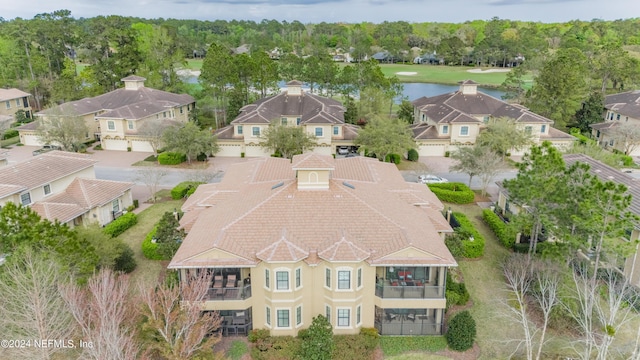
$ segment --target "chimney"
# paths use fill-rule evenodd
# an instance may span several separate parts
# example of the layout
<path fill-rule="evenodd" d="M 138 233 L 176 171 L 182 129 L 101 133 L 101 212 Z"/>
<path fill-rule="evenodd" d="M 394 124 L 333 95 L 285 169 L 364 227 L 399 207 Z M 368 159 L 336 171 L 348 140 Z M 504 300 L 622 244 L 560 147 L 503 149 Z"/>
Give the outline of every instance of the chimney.
<path fill-rule="evenodd" d="M 303 83 L 299 81 L 295 80 L 294 80 L 287 82 L 287 94 L 290 96 L 298 96 L 302 95 L 302 91 L 301 87 Z"/>

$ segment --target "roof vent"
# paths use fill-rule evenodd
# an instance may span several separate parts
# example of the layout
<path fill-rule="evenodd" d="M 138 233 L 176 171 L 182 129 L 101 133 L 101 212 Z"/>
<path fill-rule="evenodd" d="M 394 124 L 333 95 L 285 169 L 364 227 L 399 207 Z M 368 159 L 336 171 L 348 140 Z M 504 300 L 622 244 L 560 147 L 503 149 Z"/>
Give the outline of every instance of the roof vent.
<path fill-rule="evenodd" d="M 353 189 L 355 189 L 355 186 L 345 181 L 344 180 L 342 184 L 347 187 Z"/>
<path fill-rule="evenodd" d="M 279 182 L 281 183 L 276 184 L 271 187 L 272 190 L 280 187 L 284 185 L 284 182 Z"/>

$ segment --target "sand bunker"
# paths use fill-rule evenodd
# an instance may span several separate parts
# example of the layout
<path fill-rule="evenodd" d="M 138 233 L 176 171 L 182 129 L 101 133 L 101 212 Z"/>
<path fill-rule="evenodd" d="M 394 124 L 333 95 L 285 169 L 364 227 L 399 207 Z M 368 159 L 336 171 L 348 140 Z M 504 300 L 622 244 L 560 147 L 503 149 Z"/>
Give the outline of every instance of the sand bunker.
<path fill-rule="evenodd" d="M 405 76 L 410 76 L 417 75 L 417 72 L 397 72 L 394 74 L 398 75 Z"/>
<path fill-rule="evenodd" d="M 511 69 L 500 68 L 498 69 L 485 69 L 487 70 L 479 69 L 473 69 L 467 70 L 467 72 L 472 73 L 485 73 L 504 72 L 509 72 L 510 70 Z"/>

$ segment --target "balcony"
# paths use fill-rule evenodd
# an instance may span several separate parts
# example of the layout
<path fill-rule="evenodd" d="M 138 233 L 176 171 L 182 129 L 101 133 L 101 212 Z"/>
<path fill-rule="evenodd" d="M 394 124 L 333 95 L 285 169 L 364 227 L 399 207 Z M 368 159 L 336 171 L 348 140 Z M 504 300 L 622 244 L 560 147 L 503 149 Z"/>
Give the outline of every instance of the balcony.
<path fill-rule="evenodd" d="M 251 297 L 251 285 L 249 284 L 241 287 L 230 287 L 218 288 L 220 287 L 209 288 L 207 295 L 207 301 L 224 301 L 243 300 Z"/>
<path fill-rule="evenodd" d="M 442 327 L 443 309 L 384 309 L 376 307 L 376 315 L 374 321 L 374 326 L 381 335 L 442 335 Z"/>
<path fill-rule="evenodd" d="M 444 286 L 437 286 L 426 284 L 422 284 L 418 285 L 418 282 L 401 282 L 398 286 L 383 284 L 376 284 L 375 295 L 380 298 L 399 299 L 437 299 L 444 298 L 445 294 Z"/>

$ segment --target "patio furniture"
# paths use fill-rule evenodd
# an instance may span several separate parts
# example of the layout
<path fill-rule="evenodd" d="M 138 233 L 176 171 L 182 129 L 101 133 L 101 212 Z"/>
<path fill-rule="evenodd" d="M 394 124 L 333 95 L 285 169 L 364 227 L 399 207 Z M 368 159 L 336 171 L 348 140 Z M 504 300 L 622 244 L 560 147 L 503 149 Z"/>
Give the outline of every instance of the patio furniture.
<path fill-rule="evenodd" d="M 232 288 L 236 287 L 236 275 L 228 275 L 227 277 L 227 281 L 225 285 L 225 288 Z"/>

